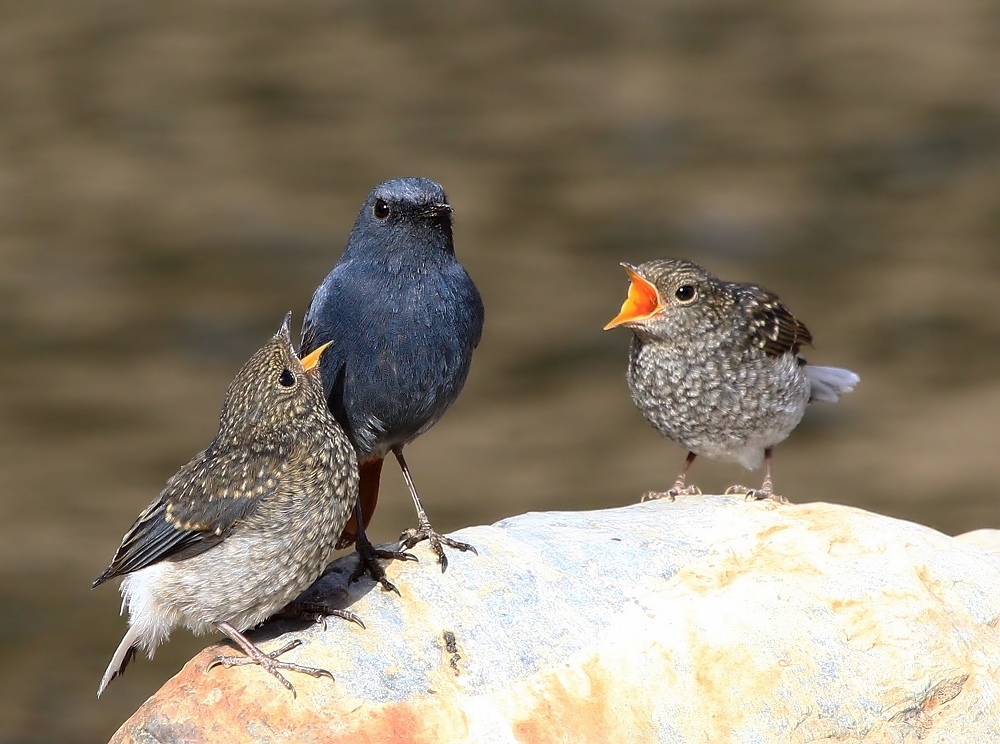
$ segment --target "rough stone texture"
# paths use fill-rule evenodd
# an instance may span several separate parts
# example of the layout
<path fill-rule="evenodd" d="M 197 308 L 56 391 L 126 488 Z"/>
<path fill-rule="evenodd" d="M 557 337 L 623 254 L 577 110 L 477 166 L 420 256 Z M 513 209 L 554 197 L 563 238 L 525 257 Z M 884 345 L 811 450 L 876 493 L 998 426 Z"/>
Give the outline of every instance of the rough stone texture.
<path fill-rule="evenodd" d="M 122 726 L 113 742 L 672 742 L 979 742 L 1000 741 L 1000 558 L 928 528 L 852 508 L 822 503 L 784 506 L 717 496 L 696 496 L 595 512 L 531 513 L 455 534 L 478 547 L 479 556 L 451 551 L 449 571 L 443 576 L 425 548 L 417 546 L 421 564 L 394 564 L 389 572 L 402 598 L 360 582 L 339 602 L 364 617 L 367 631 L 333 617 L 328 626 L 272 624 L 256 632 L 258 641 L 285 631 L 305 642 L 285 658 L 331 670 L 337 682 L 294 674 L 295 698 L 258 667 L 203 670 L 221 646 L 200 653 Z M 324 582 L 335 591 L 354 564 L 351 556 L 336 562 Z"/>
<path fill-rule="evenodd" d="M 980 529 L 968 532 L 956 536 L 957 539 L 975 546 L 988 553 L 1000 558 L 1000 530 L 994 529 Z"/>

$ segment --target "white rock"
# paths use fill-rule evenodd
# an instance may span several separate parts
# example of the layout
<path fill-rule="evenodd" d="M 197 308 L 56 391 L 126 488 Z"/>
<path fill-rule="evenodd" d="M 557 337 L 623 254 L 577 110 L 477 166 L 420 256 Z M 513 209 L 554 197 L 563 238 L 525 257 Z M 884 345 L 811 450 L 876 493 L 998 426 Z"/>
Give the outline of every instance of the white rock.
<path fill-rule="evenodd" d="M 956 539 L 960 540 L 977 547 L 997 557 L 1000 557 L 1000 530 L 994 529 L 979 529 L 965 533 L 956 536 Z"/>
<path fill-rule="evenodd" d="M 449 551 L 450 566 L 443 576 L 426 547 L 417 546 L 420 563 L 394 563 L 389 572 L 403 597 L 383 592 L 364 579 L 337 603 L 360 614 L 368 630 L 332 618 L 327 629 L 275 624 L 256 633 L 266 651 L 288 639 L 261 640 L 294 626 L 304 645 L 281 658 L 331 670 L 337 682 L 290 673 L 297 698 L 257 667 L 203 670 L 219 646 L 202 652 L 125 724 L 114 741 L 216 741 L 221 729 L 227 741 L 420 742 L 672 742 L 1000 742 L 1000 558 L 928 528 L 855 509 L 827 504 L 782 505 L 720 496 L 697 496 L 593 512 L 531 513 L 454 534 L 479 548 L 479 556 Z M 355 561 L 351 556 L 334 564 L 324 586 L 342 586 Z"/>

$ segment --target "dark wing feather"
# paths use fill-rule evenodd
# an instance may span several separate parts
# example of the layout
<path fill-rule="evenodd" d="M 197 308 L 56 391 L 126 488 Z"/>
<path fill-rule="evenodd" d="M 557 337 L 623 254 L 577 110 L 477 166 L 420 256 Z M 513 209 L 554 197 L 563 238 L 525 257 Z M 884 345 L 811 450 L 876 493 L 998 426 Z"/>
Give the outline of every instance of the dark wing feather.
<path fill-rule="evenodd" d="M 222 541 L 235 524 L 252 513 L 259 503 L 278 488 L 277 459 L 255 457 L 247 451 L 222 453 L 207 451 L 199 455 L 172 477 L 158 497 L 139 517 L 125 536 L 110 565 L 94 582 L 93 587 L 111 578 L 136 571 L 171 557 L 192 557 Z"/>
<path fill-rule="evenodd" d="M 789 352 L 797 354 L 802 346 L 812 344 L 812 338 L 808 329 L 789 312 L 776 295 L 758 286 L 752 285 L 737 285 L 737 294 L 740 303 L 750 319 L 750 337 L 752 342 L 771 356 L 780 356 Z"/>
<path fill-rule="evenodd" d="M 364 300 L 357 297 L 358 287 L 344 280 L 344 264 L 339 263 L 316 291 L 309 309 L 304 318 L 300 342 L 300 356 L 305 356 L 327 341 L 331 341 L 320 361 L 320 373 L 329 409 L 354 442 L 351 423 L 344 404 L 344 388 L 347 371 L 347 346 L 352 333 L 358 333 L 365 325 L 356 309 L 364 304 Z M 336 306 L 336 312 L 327 311 L 328 303 Z"/>
<path fill-rule="evenodd" d="M 302 358 L 317 348 L 320 344 L 317 338 L 317 334 L 319 330 L 317 323 L 314 322 L 310 314 L 307 314 L 303 322 L 302 330 L 300 340 L 299 356 Z"/>

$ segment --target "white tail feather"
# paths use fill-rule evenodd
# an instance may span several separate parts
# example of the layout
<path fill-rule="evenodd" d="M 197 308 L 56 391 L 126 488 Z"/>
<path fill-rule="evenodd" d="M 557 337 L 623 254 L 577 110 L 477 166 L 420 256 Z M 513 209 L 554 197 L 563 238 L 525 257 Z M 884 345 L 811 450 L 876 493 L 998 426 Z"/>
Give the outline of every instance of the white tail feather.
<path fill-rule="evenodd" d="M 836 403 L 842 395 L 851 392 L 860 381 L 860 377 L 855 373 L 847 369 L 834 367 L 817 366 L 807 364 L 803 369 L 811 384 L 810 400 Z"/>
<path fill-rule="evenodd" d="M 138 627 L 130 626 L 115 652 L 101 680 L 97 694 L 99 698 L 110 682 L 122 673 L 125 667 L 132 659 L 138 648 L 137 641 L 140 633 Z"/>

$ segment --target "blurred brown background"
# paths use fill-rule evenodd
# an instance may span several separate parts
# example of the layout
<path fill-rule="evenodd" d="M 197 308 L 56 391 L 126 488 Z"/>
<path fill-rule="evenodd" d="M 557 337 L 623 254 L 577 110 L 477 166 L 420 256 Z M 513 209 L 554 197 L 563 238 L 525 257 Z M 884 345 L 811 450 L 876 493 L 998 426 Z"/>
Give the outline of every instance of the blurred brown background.
<path fill-rule="evenodd" d="M 434 525 L 445 531 L 529 510 L 599 508 L 633 503 L 644 489 L 669 485 L 684 452 L 659 438 L 630 404 L 624 380 L 628 333 L 600 331 L 624 298 L 627 282 L 617 263 L 671 255 L 696 259 L 726 278 L 757 281 L 779 293 L 817 338 L 810 360 L 855 368 L 864 381 L 839 407 L 816 407 L 776 456 L 776 485 L 794 501 L 826 500 L 852 504 L 955 532 L 998 525 L 1000 340 L 1000 6 L 988 0 L 834 0 L 745 4 L 734 0 L 642 0 L 443 5 L 395 0 L 139 3 L 132 0 L 6 2 L 0 12 L 0 293 L 3 355 L 0 418 L 0 743 L 102 741 L 207 639 L 179 631 L 152 663 L 141 659 L 97 702 L 96 684 L 124 629 L 115 589 L 88 590 L 128 526 L 176 468 L 210 441 L 227 381 L 291 309 L 297 328 L 312 291 L 337 259 L 368 189 L 389 177 L 424 174 L 443 183 L 456 210 L 458 253 L 484 294 L 488 324 L 464 396 L 441 424 L 407 451 Z M 397 470 L 389 464 L 373 536 L 388 541 L 415 520 Z M 691 479 L 708 491 L 758 476 L 700 461 Z"/>

